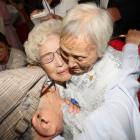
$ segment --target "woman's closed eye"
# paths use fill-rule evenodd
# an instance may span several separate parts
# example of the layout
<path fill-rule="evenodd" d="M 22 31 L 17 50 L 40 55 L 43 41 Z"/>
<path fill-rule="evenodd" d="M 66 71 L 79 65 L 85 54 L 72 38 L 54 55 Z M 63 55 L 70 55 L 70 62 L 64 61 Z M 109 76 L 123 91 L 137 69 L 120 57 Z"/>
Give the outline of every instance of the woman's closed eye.
<path fill-rule="evenodd" d="M 78 56 L 74 56 L 75 59 L 79 61 L 83 61 L 84 59 L 84 57 Z"/>
<path fill-rule="evenodd" d="M 62 50 L 60 50 L 60 53 L 62 57 L 64 60 L 68 60 L 68 54 Z"/>

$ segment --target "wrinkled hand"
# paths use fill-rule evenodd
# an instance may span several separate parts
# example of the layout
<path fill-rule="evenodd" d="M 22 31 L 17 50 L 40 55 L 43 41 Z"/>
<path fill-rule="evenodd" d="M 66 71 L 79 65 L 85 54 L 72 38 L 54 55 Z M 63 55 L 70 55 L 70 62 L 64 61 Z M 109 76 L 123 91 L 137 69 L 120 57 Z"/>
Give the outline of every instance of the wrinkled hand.
<path fill-rule="evenodd" d="M 79 106 L 77 106 L 71 103 L 70 100 L 66 99 L 61 99 L 61 104 L 63 104 L 63 103 L 68 105 L 68 111 L 71 113 L 79 113 L 80 111 L 80 110 Z M 44 85 L 46 86 L 43 86 L 41 93 L 43 95 L 46 93 L 43 93 L 48 91 L 47 88 L 48 90 L 48 85 Z M 53 89 L 51 88 L 50 87 L 49 91 L 52 90 L 51 92 L 53 92 Z M 60 98 L 61 98 L 61 97 L 60 96 Z"/>
<path fill-rule="evenodd" d="M 136 30 L 134 30 L 130 29 L 128 32 L 126 39 L 126 43 L 133 43 L 139 45 L 140 43 L 140 31 Z"/>
<path fill-rule="evenodd" d="M 63 102 L 68 105 L 68 111 L 71 113 L 75 114 L 80 112 L 80 110 L 79 106 L 72 104 L 68 99 L 64 99 Z"/>

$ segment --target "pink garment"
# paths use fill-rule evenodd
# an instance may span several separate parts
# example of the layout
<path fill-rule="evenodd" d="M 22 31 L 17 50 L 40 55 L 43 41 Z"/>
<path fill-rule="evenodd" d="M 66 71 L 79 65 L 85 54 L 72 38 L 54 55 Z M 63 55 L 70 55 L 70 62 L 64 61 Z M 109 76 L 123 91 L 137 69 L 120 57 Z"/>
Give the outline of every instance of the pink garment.
<path fill-rule="evenodd" d="M 4 22 L 5 28 L 5 35 L 9 44 L 10 45 L 12 45 L 10 46 L 16 48 L 20 49 L 23 49 L 18 37 L 16 33 L 16 31 L 13 26 L 11 22 L 11 18 L 7 8 L 6 4 L 4 0 L 0 0 L 0 17 L 2 17 Z"/>

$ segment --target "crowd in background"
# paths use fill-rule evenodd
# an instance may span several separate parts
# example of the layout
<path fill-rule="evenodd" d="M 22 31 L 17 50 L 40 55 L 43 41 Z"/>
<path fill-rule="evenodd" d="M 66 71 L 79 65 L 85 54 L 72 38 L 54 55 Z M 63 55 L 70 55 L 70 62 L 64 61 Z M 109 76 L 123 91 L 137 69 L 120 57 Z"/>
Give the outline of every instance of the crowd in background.
<path fill-rule="evenodd" d="M 140 32 L 135 30 L 140 30 L 140 16 L 139 0 L 55 0 L 46 0 L 49 5 L 47 8 L 43 4 L 43 0 L 0 0 L 0 80 L 1 96 L 0 101 L 2 101 L 3 105 L 0 110 L 4 111 L 0 117 L 0 123 L 3 127 L 0 131 L 3 139 L 20 137 L 23 140 L 29 139 L 29 137 L 25 138 L 30 133 L 34 135 L 35 140 L 44 140 L 44 135 L 46 136 L 50 135 L 47 140 L 51 140 L 57 136 L 57 135 L 64 135 L 65 140 L 71 140 L 75 138 L 75 140 L 81 139 L 80 133 L 88 137 L 91 135 L 95 136 L 91 133 L 85 134 L 89 128 L 86 124 L 84 132 L 81 123 L 92 111 L 97 109 L 103 101 L 102 95 L 103 96 L 106 88 L 121 68 L 121 52 L 125 43 L 135 46 L 139 45 Z M 84 3 L 93 4 L 95 12 L 93 15 L 88 11 L 92 10 L 92 6 L 87 7 L 84 14 L 83 10 L 86 6 L 79 12 L 77 7 L 76 11 L 70 9 Z M 56 94 L 50 94 L 44 95 L 45 92 L 51 93 L 49 88 L 54 86 L 57 91 L 57 85 L 62 93 L 61 98 L 71 99 L 62 101 Z M 67 112 L 66 107 L 63 107 L 63 112 L 60 113 L 61 107 L 65 104 L 76 114 L 80 110 L 81 112 L 75 117 Z M 131 133 L 124 133 L 129 135 L 130 140 L 135 137 L 138 140 L 139 135 L 136 128 L 135 130 L 136 136 L 131 135 Z M 45 12 L 45 15 L 38 17 L 39 22 L 37 22 L 31 17 L 39 15 L 39 14 Z M 98 96 L 94 94 L 95 98 L 90 95 L 92 94 L 77 94 L 86 92 L 91 93 L 90 87 Z M 44 112 L 49 110 L 52 118 L 47 117 L 42 119 L 42 115 L 47 116 Z M 37 133 L 33 133 L 31 126 L 31 119 L 34 111 L 35 113 L 32 122 L 34 129 Z M 83 56 L 80 57 L 72 54 L 79 51 Z M 14 113 L 20 116 L 17 120 L 13 117 Z M 48 132 L 48 119 L 52 124 Z M 135 127 L 136 123 L 133 119 L 131 125 Z M 122 131 L 117 133 L 119 134 L 120 138 L 123 137 Z M 44 128 L 38 127 L 38 122 L 41 123 Z M 130 82 L 129 85 L 139 85 Z M 65 123 L 64 128 L 62 124 L 63 119 Z M 95 49 L 90 46 L 99 46 Z M 65 71 L 69 68 L 70 74 Z M 99 9 L 96 12 L 96 8 L 95 3 Z M 51 107 L 46 111 L 47 105 Z M 134 91 L 139 91 L 137 86 Z M 16 125 L 17 132 L 13 129 Z M 136 118 L 138 113 L 134 111 Z M 60 76 L 58 73 L 64 73 L 65 73 Z M 52 103 L 52 99 L 57 102 Z M 133 101 L 137 104 L 137 99 Z M 59 136 L 57 140 L 62 140 Z M 62 129 L 64 129 L 64 133 L 62 134 Z M 130 72 L 129 76 L 134 73 Z M 68 14 L 70 10 L 72 14 Z M 132 86 L 132 94 L 134 88 Z M 6 97 L 8 101 L 4 101 Z M 135 119 L 139 121 L 139 117 Z M 138 72 L 136 76 L 140 75 Z M 130 120 L 133 118 L 129 116 Z M 67 83 L 68 80 L 72 81 Z M 47 124 L 46 129 L 44 126 Z M 135 29 L 130 31 L 129 29 Z M 12 93 L 12 96 L 8 96 Z M 126 125 L 122 123 L 124 127 Z"/>

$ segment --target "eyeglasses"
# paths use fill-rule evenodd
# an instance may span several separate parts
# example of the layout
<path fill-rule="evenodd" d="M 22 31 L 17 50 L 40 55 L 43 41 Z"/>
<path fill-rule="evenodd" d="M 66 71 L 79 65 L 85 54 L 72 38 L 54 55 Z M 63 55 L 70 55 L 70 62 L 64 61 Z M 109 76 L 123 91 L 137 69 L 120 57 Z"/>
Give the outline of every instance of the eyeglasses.
<path fill-rule="evenodd" d="M 60 54 L 61 56 L 60 49 L 58 49 L 54 52 L 50 52 L 45 54 L 40 57 L 40 62 L 39 60 L 40 64 L 46 64 L 50 63 L 54 60 L 55 54 L 56 52 L 59 56 Z"/>

